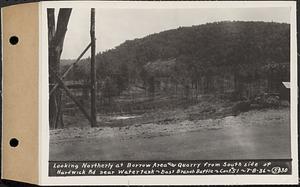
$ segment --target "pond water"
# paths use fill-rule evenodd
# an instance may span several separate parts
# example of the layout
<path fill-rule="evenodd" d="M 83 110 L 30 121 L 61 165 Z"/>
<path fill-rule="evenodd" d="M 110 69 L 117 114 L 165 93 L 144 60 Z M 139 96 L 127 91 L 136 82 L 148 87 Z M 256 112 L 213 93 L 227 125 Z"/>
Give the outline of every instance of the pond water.
<path fill-rule="evenodd" d="M 139 115 L 113 115 L 109 116 L 105 115 L 98 115 L 97 117 L 97 121 L 100 121 L 104 119 L 109 120 L 120 120 L 131 119 L 136 118 L 141 116 Z"/>
<path fill-rule="evenodd" d="M 119 120 L 128 119 L 139 117 L 140 116 L 131 115 L 128 115 L 124 116 L 112 116 L 111 119 Z"/>

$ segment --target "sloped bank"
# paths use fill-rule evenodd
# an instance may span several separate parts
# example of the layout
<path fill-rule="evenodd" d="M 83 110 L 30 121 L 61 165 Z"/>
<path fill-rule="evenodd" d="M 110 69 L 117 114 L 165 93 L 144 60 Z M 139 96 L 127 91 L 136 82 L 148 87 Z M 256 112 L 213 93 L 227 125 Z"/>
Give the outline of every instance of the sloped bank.
<path fill-rule="evenodd" d="M 273 109 L 253 110 L 248 112 L 242 113 L 237 116 L 228 116 L 220 119 L 190 120 L 179 121 L 174 123 L 164 124 L 151 123 L 134 125 L 122 127 L 73 128 L 51 131 L 50 140 L 50 160 L 94 160 L 151 159 L 233 159 L 286 158 L 290 158 L 290 129 L 289 108 L 282 108 L 280 109 Z"/>

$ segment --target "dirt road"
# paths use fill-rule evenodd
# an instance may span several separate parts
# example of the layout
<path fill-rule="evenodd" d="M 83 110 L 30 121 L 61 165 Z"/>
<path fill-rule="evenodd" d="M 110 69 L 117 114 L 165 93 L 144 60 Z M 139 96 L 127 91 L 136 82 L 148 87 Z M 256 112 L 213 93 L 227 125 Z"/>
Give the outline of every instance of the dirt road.
<path fill-rule="evenodd" d="M 85 128 L 84 129 L 74 128 L 51 131 L 50 150 L 50 160 L 54 161 L 73 160 L 145 160 L 185 160 L 189 159 L 193 160 L 216 159 L 253 159 L 290 158 L 290 142 L 289 113 L 288 108 L 273 110 L 273 109 L 245 112 L 236 117 L 230 116 L 220 119 L 213 119 L 193 121 L 183 121 L 172 124 L 151 124 L 135 125 L 128 127 L 121 127 Z"/>

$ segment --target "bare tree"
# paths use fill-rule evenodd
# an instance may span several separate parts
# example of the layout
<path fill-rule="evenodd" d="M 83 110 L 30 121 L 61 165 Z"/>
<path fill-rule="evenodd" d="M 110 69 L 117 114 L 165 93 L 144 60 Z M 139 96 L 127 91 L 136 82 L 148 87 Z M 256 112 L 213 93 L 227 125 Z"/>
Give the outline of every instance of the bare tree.
<path fill-rule="evenodd" d="M 48 29 L 48 43 L 49 49 L 48 47 L 49 56 L 48 58 L 49 62 L 49 66 L 54 70 L 57 75 L 59 75 L 60 69 L 60 61 L 65 35 L 67 31 L 67 27 L 72 10 L 71 8 L 60 8 L 59 12 L 56 25 L 55 24 L 55 9 L 50 8 L 47 9 Z M 60 89 L 56 89 L 50 97 L 49 100 L 49 118 L 50 128 L 57 128 L 59 124 L 63 128 L 63 121 L 61 109 L 62 109 L 61 105 L 62 93 Z M 49 78 L 50 87 L 56 83 L 55 77 L 51 76 L 51 73 L 49 72 L 50 77 Z"/>

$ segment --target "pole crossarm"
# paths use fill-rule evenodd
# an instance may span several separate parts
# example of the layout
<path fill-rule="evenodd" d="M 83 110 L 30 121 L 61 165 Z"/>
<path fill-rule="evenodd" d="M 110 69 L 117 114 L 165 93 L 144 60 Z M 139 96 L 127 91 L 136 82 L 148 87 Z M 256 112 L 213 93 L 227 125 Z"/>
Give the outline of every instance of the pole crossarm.
<path fill-rule="evenodd" d="M 72 95 L 71 91 L 67 88 L 63 82 L 51 67 L 49 67 L 51 74 L 54 76 L 58 83 L 60 87 L 64 89 L 68 97 L 70 97 L 79 108 L 84 115 L 89 121 L 90 122 L 91 122 L 91 118 L 84 108 L 85 107 L 81 106 L 80 102 L 78 102 L 76 98 Z"/>
<path fill-rule="evenodd" d="M 74 63 L 71 64 L 66 71 L 65 71 L 60 79 L 63 80 L 67 75 L 70 71 L 76 64 L 77 63 L 81 60 L 82 56 L 86 53 L 91 46 L 92 45 L 92 41 L 84 50 L 79 56 Z M 49 93 L 49 96 L 51 96 L 58 87 L 59 85 L 60 84 L 56 83 Z"/>

